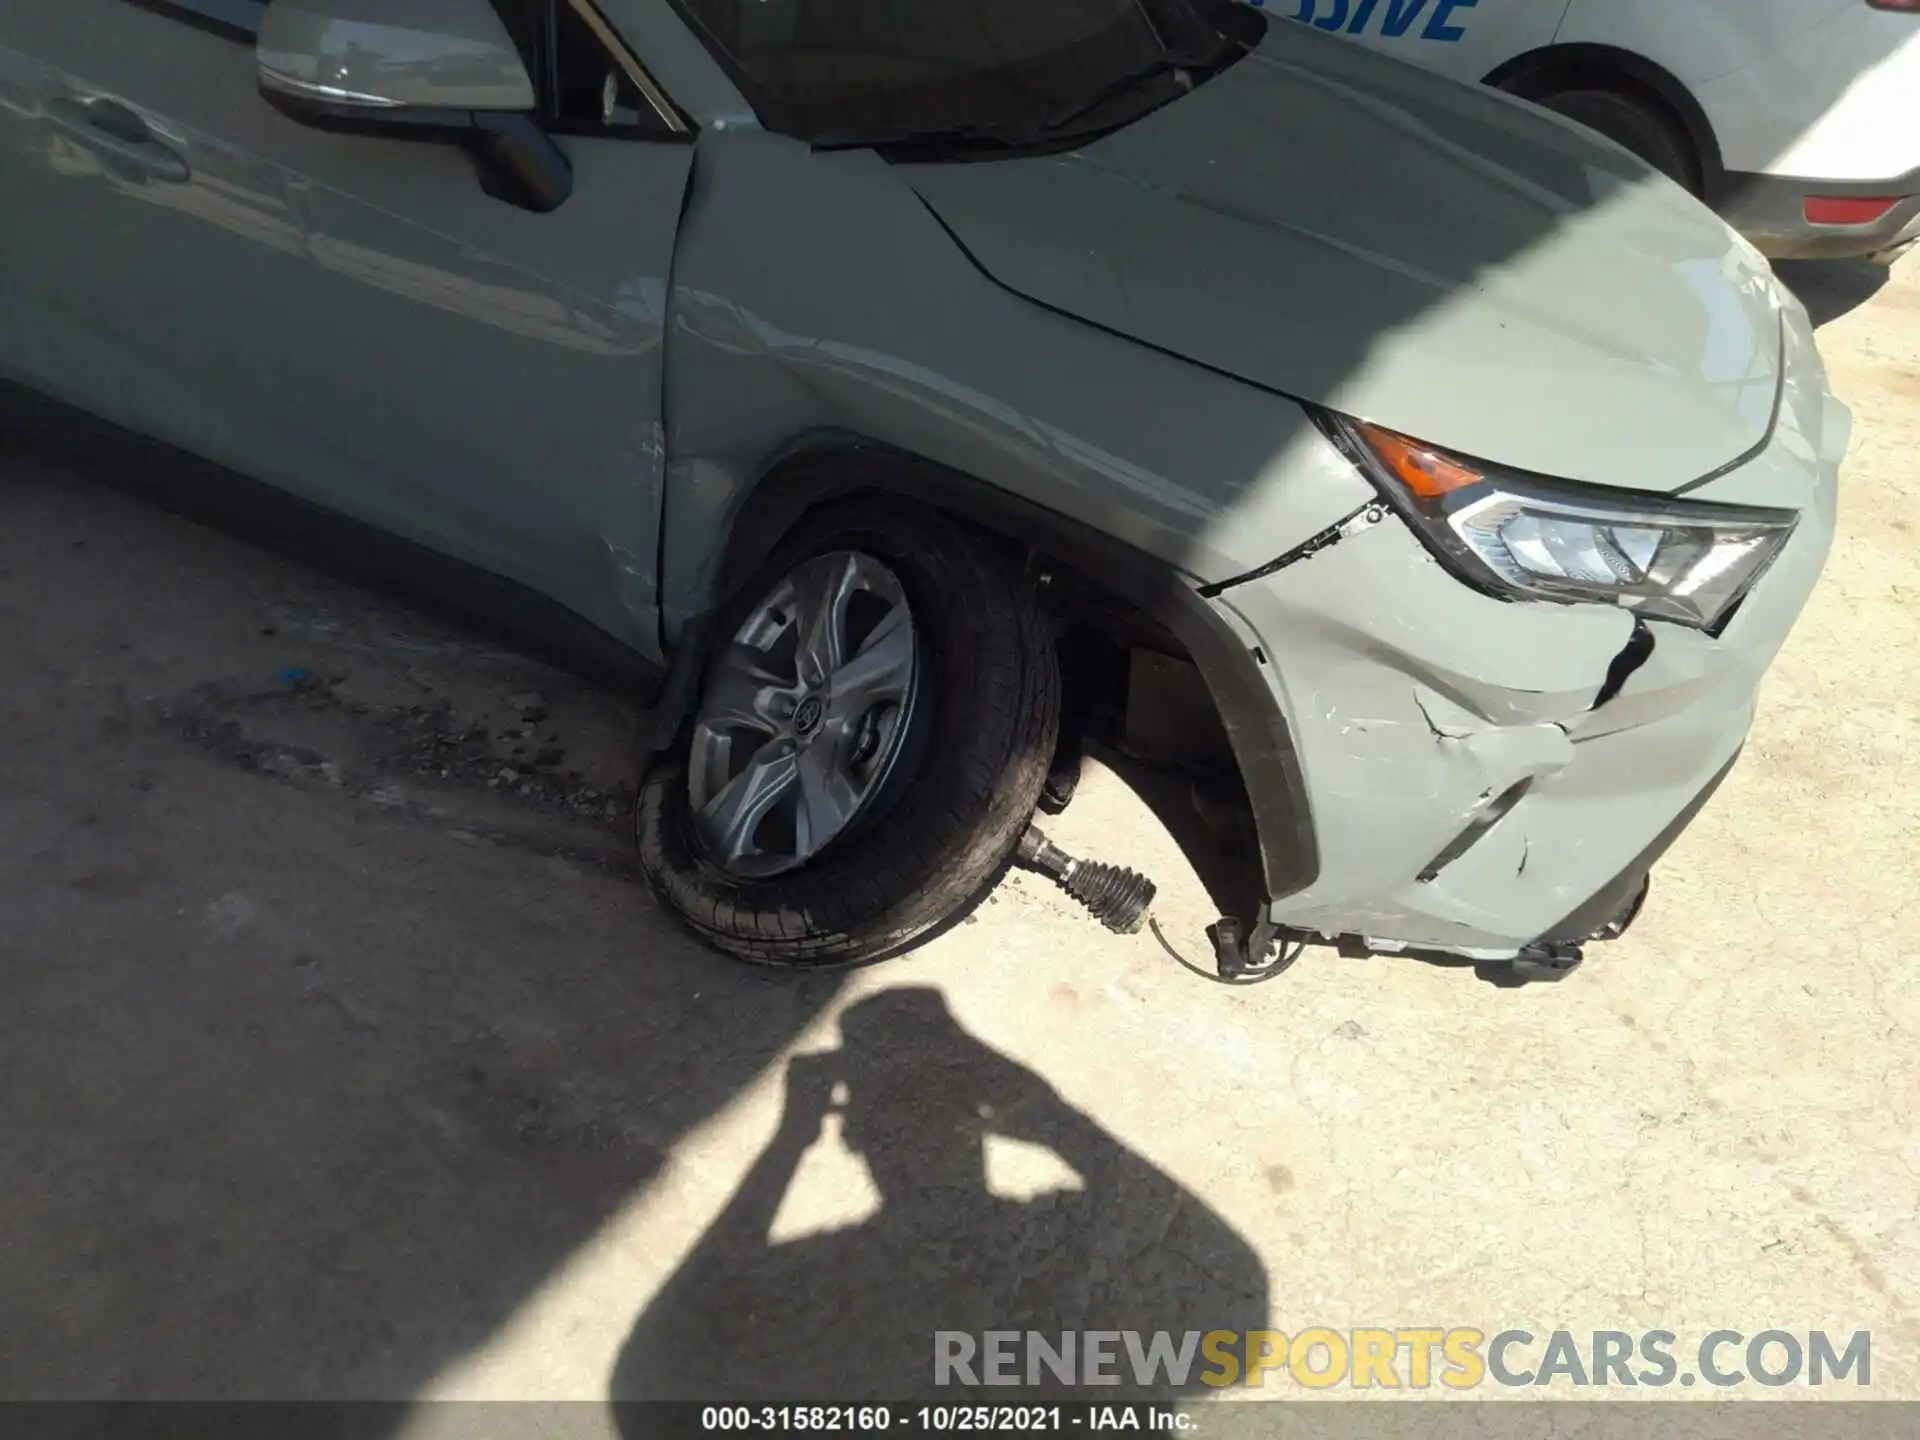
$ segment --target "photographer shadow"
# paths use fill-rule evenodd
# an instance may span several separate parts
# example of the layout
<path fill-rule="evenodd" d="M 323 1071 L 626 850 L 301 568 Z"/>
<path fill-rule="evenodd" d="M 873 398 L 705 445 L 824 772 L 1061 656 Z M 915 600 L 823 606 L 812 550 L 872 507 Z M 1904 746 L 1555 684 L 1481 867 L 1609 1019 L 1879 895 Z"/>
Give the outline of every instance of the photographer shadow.
<path fill-rule="evenodd" d="M 840 1017 L 841 1048 L 792 1060 L 780 1127 L 716 1222 L 634 1326 L 612 1377 L 613 1399 L 861 1400 L 1155 1399 L 1196 1390 L 1205 1362 L 1196 1352 L 1184 1385 L 1157 1371 L 1152 1384 L 1137 1385 L 1124 1343 L 1110 1343 L 1120 1384 L 1068 1389 L 1043 1366 L 1030 1386 L 1023 1358 L 1014 1361 L 1021 1387 L 971 1390 L 935 1383 L 935 1332 L 1037 1331 L 1058 1348 L 1062 1331 L 1170 1331 L 1244 1330 L 1266 1324 L 1269 1291 L 1263 1266 L 1246 1242 L 1199 1200 L 1060 1098 L 1042 1078 L 960 1028 L 937 990 L 910 986 L 882 992 L 851 1005 Z M 833 1123 L 846 1149 L 864 1161 L 881 1206 L 861 1223 L 778 1241 L 769 1235 L 802 1160 Z M 991 1193 L 987 1149 L 994 1135 L 1051 1151 L 1081 1184 L 1017 1199 Z M 637 1435 L 642 1421 L 622 1414 L 622 1430 Z"/>

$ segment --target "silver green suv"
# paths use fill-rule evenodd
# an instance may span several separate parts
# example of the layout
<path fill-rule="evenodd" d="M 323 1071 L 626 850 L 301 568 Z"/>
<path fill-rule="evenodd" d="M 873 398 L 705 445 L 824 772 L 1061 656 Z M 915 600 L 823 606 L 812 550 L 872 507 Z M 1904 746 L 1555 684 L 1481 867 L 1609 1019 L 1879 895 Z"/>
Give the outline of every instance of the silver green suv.
<path fill-rule="evenodd" d="M 1249 823 L 1214 937 L 1222 966 L 1244 969 L 1291 936 L 1555 967 L 1633 918 L 1652 863 L 1735 759 L 1766 667 L 1812 588 L 1829 544 L 1848 415 L 1829 395 L 1804 312 L 1745 241 L 1622 149 L 1517 100 L 1449 82 L 1226 0 L 14 0 L 0 6 L 0 351 L 13 426 L 87 418 L 193 502 L 242 477 L 289 504 L 282 538 L 348 534 L 353 559 L 392 551 L 413 583 L 455 583 L 506 621 L 646 666 L 658 678 L 638 825 L 645 872 L 703 938 L 738 957 L 801 965 L 893 952 L 953 917 L 1009 863 L 1048 787 L 1063 802 L 1081 742 L 1166 767 Z"/>

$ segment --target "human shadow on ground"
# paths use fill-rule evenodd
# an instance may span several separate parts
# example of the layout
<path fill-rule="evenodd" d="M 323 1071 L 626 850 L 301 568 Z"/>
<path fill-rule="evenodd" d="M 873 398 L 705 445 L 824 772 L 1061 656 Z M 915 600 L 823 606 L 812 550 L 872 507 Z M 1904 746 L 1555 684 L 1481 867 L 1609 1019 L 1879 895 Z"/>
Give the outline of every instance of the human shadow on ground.
<path fill-rule="evenodd" d="M 840 1049 L 795 1057 L 788 1066 L 785 1108 L 777 1131 L 710 1230 L 636 1322 L 610 1385 L 615 1401 L 726 1396 L 730 1401 L 958 1398 L 967 1392 L 935 1384 L 935 1332 L 1034 1331 L 1059 1348 L 1062 1331 L 1170 1331 L 1243 1330 L 1265 1324 L 1268 1301 L 1265 1269 L 1245 1240 L 1195 1196 L 1062 1099 L 1043 1078 L 964 1031 L 935 989 L 906 986 L 856 1001 L 840 1017 Z M 807 1153 L 832 1129 L 869 1172 L 881 1205 L 863 1222 L 787 1239 L 769 1238 L 777 1216 Z M 1080 1186 L 1018 1199 L 992 1193 L 988 1147 L 994 1137 L 1045 1148 L 1079 1176 Z M 1206 1363 L 1196 1355 L 1187 1383 L 1136 1385 L 1123 1341 L 1111 1345 L 1123 1383 L 1080 1393 L 1098 1398 L 1166 1396 L 1196 1385 Z M 1022 1399 L 1067 1393 L 1050 1369 Z M 644 1415 L 623 1410 L 622 1430 L 640 1434 Z M 1006 1399 L 1009 1390 L 973 1391 L 976 1398 Z"/>

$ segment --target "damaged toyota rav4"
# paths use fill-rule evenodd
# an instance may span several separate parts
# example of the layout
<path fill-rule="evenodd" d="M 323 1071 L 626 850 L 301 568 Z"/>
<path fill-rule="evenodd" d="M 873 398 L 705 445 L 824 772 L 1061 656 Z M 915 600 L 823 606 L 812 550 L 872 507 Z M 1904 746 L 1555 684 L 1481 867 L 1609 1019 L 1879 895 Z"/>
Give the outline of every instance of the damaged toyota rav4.
<path fill-rule="evenodd" d="M 0 363 L 28 418 L 80 412 L 329 515 L 403 542 L 414 576 L 477 576 L 503 618 L 644 661 L 655 676 L 638 824 L 643 869 L 670 906 L 712 946 L 766 964 L 841 963 L 896 952 L 959 914 L 1016 857 L 1043 866 L 1116 927 L 1138 922 L 1145 880 L 1061 855 L 1031 825 L 1043 798 L 1064 804 L 1082 742 L 1229 786 L 1250 840 L 1212 936 L 1222 972 L 1257 971 L 1286 940 L 1453 954 L 1551 972 L 1634 918 L 1650 867 L 1735 761 L 1765 669 L 1807 598 L 1828 550 L 1849 415 L 1829 394 L 1806 314 L 1751 247 L 1696 201 L 1615 145 L 1548 113 L 1216 0 L 12 0 L 0 12 Z M 1154 694 L 1186 718 L 1151 720 Z"/>

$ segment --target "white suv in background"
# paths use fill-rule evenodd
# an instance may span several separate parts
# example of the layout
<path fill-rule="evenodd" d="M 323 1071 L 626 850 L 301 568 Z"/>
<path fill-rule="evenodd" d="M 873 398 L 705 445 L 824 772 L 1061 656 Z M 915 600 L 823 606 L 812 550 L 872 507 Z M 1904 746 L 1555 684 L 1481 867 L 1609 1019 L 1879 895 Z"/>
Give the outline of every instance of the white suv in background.
<path fill-rule="evenodd" d="M 1920 237 L 1920 0 L 1411 0 L 1247 0 L 1274 15 L 1306 23 L 1454 78 L 1489 83 L 1599 130 L 1699 195 L 1770 257 L 1893 256 Z"/>

